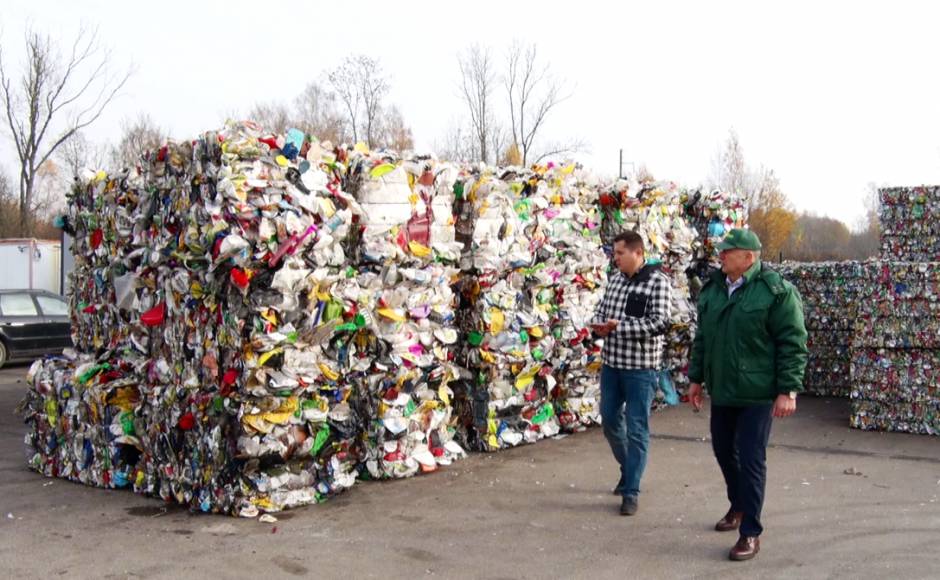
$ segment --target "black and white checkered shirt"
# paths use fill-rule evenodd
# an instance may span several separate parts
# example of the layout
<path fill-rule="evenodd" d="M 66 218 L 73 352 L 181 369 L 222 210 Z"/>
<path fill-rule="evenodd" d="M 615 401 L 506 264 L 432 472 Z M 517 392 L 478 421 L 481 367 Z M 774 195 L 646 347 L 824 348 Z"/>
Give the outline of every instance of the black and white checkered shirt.
<path fill-rule="evenodd" d="M 659 265 L 646 265 L 631 278 L 617 270 L 611 275 L 604 296 L 595 313 L 592 323 L 602 323 L 610 319 L 620 320 L 618 327 L 606 337 L 602 353 L 603 363 L 609 366 L 624 369 L 661 369 L 664 340 L 664 334 L 670 325 L 672 297 L 672 283 L 661 270 Z"/>

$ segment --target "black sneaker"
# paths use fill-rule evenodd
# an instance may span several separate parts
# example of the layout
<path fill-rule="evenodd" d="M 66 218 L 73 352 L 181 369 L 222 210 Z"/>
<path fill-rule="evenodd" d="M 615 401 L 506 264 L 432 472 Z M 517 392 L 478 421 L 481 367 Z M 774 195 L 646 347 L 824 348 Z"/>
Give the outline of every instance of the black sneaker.
<path fill-rule="evenodd" d="M 622 515 L 631 516 L 637 513 L 638 509 L 638 500 L 636 496 L 624 496 L 620 509 L 620 514 Z"/>

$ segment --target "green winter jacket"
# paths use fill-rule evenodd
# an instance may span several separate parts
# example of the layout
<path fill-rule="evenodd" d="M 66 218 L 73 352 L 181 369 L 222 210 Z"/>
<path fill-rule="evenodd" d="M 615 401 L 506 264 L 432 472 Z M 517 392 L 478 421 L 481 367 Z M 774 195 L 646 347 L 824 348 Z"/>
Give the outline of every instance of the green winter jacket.
<path fill-rule="evenodd" d="M 780 394 L 801 390 L 807 359 L 807 334 L 804 323 L 802 301 L 796 289 L 776 272 L 765 268 L 759 260 L 744 275 L 745 283 L 728 298 L 726 276 L 719 270 L 710 277 L 701 291 L 698 304 L 698 327 L 694 338 L 688 375 L 691 382 L 704 384 L 714 404 L 730 406 L 745 406 L 771 403 Z"/>

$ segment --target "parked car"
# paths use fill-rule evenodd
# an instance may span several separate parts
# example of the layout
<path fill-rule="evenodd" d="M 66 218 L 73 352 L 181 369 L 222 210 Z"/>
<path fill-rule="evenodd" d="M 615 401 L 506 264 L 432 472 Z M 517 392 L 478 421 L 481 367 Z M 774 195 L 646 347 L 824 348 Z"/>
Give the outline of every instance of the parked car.
<path fill-rule="evenodd" d="M 60 354 L 64 348 L 72 346 L 70 322 L 68 306 L 64 299 L 60 296 L 44 290 L 0 290 L 0 368 L 8 361 L 27 360 L 49 354 Z"/>

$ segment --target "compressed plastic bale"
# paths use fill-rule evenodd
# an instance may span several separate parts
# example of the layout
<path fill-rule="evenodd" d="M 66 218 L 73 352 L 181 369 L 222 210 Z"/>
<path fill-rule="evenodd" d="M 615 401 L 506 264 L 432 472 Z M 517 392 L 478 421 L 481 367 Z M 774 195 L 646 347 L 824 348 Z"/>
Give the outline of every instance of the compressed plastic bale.
<path fill-rule="evenodd" d="M 937 219 L 932 219 L 940 214 L 940 186 L 923 185 L 911 187 L 888 187 L 879 189 L 879 219 L 882 259 L 909 262 L 933 262 L 940 261 L 940 238 Z"/>
<path fill-rule="evenodd" d="M 556 407 L 560 424 L 565 431 L 572 431 L 600 423 L 600 397 L 599 378 L 601 362 L 601 343 L 592 336 L 589 325 L 606 285 L 606 272 L 608 261 L 603 252 L 599 226 L 599 216 L 593 202 L 593 197 L 580 183 L 584 176 L 577 174 L 572 179 L 571 187 L 561 187 L 555 194 L 563 203 L 545 210 L 541 216 L 549 233 L 554 255 L 548 259 L 546 271 L 550 274 L 558 307 L 553 323 L 553 332 L 557 340 L 555 353 L 552 362 L 555 385 L 551 390 L 551 398 Z"/>
<path fill-rule="evenodd" d="M 353 385 L 337 372 L 342 355 L 332 339 L 342 339 L 343 301 L 318 284 L 341 278 L 347 267 L 347 241 L 355 214 L 361 213 L 353 199 L 339 190 L 333 157 L 303 160 L 279 155 L 259 127 L 235 124 L 190 143 L 166 145 L 125 175 L 110 178 L 102 173 L 75 191 L 68 220 L 76 232 L 76 286 L 71 299 L 77 344 L 93 362 L 56 361 L 72 379 L 60 383 L 97 404 L 64 403 L 65 410 L 92 409 L 73 418 L 99 445 L 82 446 L 91 458 L 80 463 L 50 452 L 43 434 L 51 412 L 64 402 L 43 387 L 33 386 L 23 407 L 36 435 L 29 441 L 36 469 L 106 487 L 128 487 L 197 509 L 250 515 L 314 502 L 352 485 L 357 476 L 363 420 L 348 400 Z M 120 429 L 115 422 L 115 409 L 100 404 L 111 397 L 120 402 Z M 120 299 L 111 291 L 110 279 L 119 279 Z M 123 395 L 132 384 L 137 395 Z M 106 371 L 86 374 L 97 366 Z"/>
<path fill-rule="evenodd" d="M 852 341 L 859 304 L 871 297 L 877 274 L 875 266 L 870 262 L 845 261 L 808 263 L 786 262 L 774 266 L 789 281 L 794 284 L 802 299 L 805 323 L 808 333 L 807 347 L 809 352 L 806 371 L 804 377 L 804 387 L 808 393 L 823 396 L 835 396 L 848 397 L 852 388 L 849 371 Z"/>
<path fill-rule="evenodd" d="M 552 324 L 556 312 L 554 280 L 544 258 L 551 253 L 546 246 L 547 234 L 540 229 L 539 212 L 550 207 L 548 188 L 539 187 L 543 182 L 535 172 L 506 171 L 500 175 L 485 172 L 468 176 L 459 188 L 472 206 L 472 211 L 463 216 L 473 224 L 457 228 L 471 233 L 466 255 L 476 275 L 462 278 L 461 309 L 468 313 L 461 322 L 468 341 L 461 362 L 471 370 L 474 377 L 470 384 L 471 419 L 466 421 L 471 431 L 467 438 L 476 449 L 493 450 L 536 441 L 559 431 L 556 409 L 550 398 L 555 382 L 549 362 L 556 345 Z M 547 250 L 540 259 L 539 248 Z"/>
<path fill-rule="evenodd" d="M 451 328 L 455 300 L 448 284 L 453 276 L 453 269 L 437 265 L 421 269 L 397 268 L 392 264 L 367 285 L 373 307 L 370 319 L 376 321 L 371 329 L 376 340 L 388 346 L 384 357 L 370 365 L 362 394 L 369 397 L 374 419 L 366 433 L 369 449 L 368 469 L 372 477 L 405 477 L 421 471 L 434 471 L 438 465 L 446 465 L 463 455 L 463 450 L 451 444 L 455 431 L 452 407 L 453 393 L 448 385 L 459 373 L 451 362 L 458 334 Z"/>
<path fill-rule="evenodd" d="M 936 290 L 940 285 L 940 263 L 879 261 L 870 263 L 874 276 L 864 299 L 859 302 L 852 343 L 850 373 L 852 382 L 850 423 L 852 427 L 935 435 L 940 434 L 938 415 L 940 396 L 934 370 L 940 362 L 940 345 L 937 340 Z"/>
<path fill-rule="evenodd" d="M 449 385 L 461 372 L 451 363 L 458 336 L 452 326 L 456 299 L 451 287 L 458 270 L 449 264 L 459 259 L 461 246 L 454 241 L 453 192 L 450 166 L 430 158 L 399 159 L 387 153 L 380 155 L 363 151 L 353 153 L 349 166 L 359 168 L 359 200 L 364 213 L 361 223 L 364 263 L 358 278 L 361 296 L 360 307 L 367 320 L 365 339 L 381 344 L 382 355 L 371 362 L 364 360 L 359 395 L 371 418 L 365 434 L 367 450 L 365 468 L 371 478 L 402 477 L 435 470 L 466 454 L 455 440 L 454 394 Z M 397 204 L 392 212 L 388 201 Z"/>

